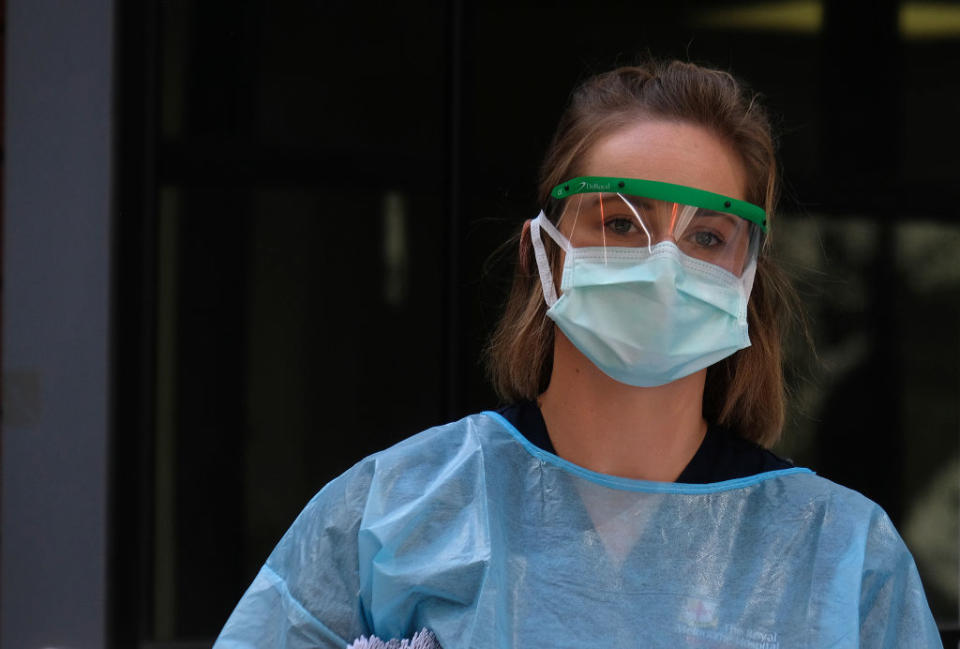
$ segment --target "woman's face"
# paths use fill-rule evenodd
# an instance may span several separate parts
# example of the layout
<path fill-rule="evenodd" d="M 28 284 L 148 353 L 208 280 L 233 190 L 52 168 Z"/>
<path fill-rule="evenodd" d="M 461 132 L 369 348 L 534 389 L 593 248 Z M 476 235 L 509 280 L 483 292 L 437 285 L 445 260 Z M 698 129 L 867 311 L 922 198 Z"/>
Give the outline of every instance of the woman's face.
<path fill-rule="evenodd" d="M 650 120 L 635 123 L 613 132 L 598 141 L 587 153 L 577 170 L 577 175 L 643 179 L 688 186 L 743 200 L 746 192 L 746 175 L 737 153 L 724 141 L 705 128 L 687 123 L 659 120 Z M 560 227 L 576 246 L 600 245 L 601 236 L 607 245 L 628 245 L 632 238 L 649 242 L 647 235 L 659 240 L 658 231 L 667 239 L 674 240 L 686 253 L 693 246 L 692 255 L 718 265 L 738 275 L 743 268 L 748 250 L 748 236 L 734 236 L 733 230 L 746 234 L 747 222 L 730 215 L 703 216 L 681 239 L 674 227 L 677 222 L 676 207 L 659 201 L 648 201 L 644 218 L 648 220 L 644 229 L 628 232 L 617 224 L 628 221 L 617 217 L 617 212 L 626 212 L 616 194 L 597 194 L 580 202 L 569 202 L 575 219 L 560 218 Z M 700 246 L 707 230 L 715 231 L 729 246 Z M 609 207 L 603 218 L 590 218 L 596 207 L 593 203 L 598 201 L 601 215 L 604 206 Z M 576 237 L 569 231 L 578 222 Z M 575 195 L 568 201 L 581 201 Z M 718 255 L 716 261 L 709 255 Z"/>

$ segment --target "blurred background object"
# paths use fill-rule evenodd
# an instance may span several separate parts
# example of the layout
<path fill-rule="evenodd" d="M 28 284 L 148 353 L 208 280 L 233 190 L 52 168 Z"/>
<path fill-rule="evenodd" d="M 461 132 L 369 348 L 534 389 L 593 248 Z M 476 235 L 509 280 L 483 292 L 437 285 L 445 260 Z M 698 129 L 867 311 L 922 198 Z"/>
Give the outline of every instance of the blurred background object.
<path fill-rule="evenodd" d="M 362 457 L 431 425 L 496 405 L 478 361 L 508 285 L 515 245 L 503 245 L 536 210 L 537 166 L 572 86 L 590 74 L 652 55 L 688 59 L 728 69 L 762 93 L 780 137 L 784 191 L 773 229 L 774 253 L 794 276 L 809 314 L 817 357 L 795 338 L 787 354 L 793 406 L 779 453 L 869 496 L 888 510 L 917 559 L 933 611 L 950 642 L 958 621 L 960 469 L 960 222 L 960 2 L 838 0 L 762 2 L 396 2 L 224 0 L 90 0 L 81 7 L 52 0 L 5 0 L 4 94 L 2 533 L 0 540 L 0 644 L 6 647 L 188 647 L 209 645 L 271 548 L 313 492 Z"/>

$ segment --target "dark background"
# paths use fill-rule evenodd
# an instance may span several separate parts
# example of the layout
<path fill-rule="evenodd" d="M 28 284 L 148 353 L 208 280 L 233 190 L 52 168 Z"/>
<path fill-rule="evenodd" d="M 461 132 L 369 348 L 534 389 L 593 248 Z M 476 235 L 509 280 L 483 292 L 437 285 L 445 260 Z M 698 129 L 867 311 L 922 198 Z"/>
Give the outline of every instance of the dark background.
<path fill-rule="evenodd" d="M 788 355 L 794 407 L 779 452 L 873 498 L 889 512 L 916 556 L 937 620 L 947 627 L 957 622 L 957 519 L 960 251 L 960 128 L 960 34 L 957 3 L 827 2 L 399 2 L 393 3 L 148 0 L 118 4 L 116 39 L 115 333 L 109 577 L 111 646 L 210 643 L 275 542 L 315 490 L 363 456 L 434 424 L 496 404 L 479 364 L 481 348 L 497 317 L 511 268 L 513 247 L 495 252 L 535 212 L 536 168 L 571 88 L 585 76 L 647 56 L 676 57 L 728 69 L 761 93 L 779 134 L 785 192 L 773 228 L 775 252 L 796 280 L 807 309 L 818 356 L 795 339 Z"/>

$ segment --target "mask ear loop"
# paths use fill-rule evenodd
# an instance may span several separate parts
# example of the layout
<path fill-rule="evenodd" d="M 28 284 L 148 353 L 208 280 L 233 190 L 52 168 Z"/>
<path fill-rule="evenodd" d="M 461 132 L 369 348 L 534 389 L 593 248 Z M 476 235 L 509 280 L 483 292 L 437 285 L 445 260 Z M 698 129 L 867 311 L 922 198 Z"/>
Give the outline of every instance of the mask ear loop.
<path fill-rule="evenodd" d="M 572 247 L 568 239 L 548 220 L 542 210 L 537 217 L 531 221 L 530 230 L 531 238 L 545 301 L 548 307 L 552 307 L 558 300 L 549 261 L 542 240 L 540 231 L 541 227 L 569 255 Z"/>

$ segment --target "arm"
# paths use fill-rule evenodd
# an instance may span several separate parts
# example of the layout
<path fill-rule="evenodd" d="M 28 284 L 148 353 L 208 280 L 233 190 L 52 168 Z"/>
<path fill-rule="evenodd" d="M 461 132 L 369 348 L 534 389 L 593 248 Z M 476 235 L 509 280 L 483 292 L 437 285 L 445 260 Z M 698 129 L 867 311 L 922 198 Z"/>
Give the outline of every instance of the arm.
<path fill-rule="evenodd" d="M 942 648 L 940 637 L 926 600 L 917 570 L 912 557 L 886 514 L 879 510 L 872 521 L 865 551 L 860 604 L 860 647 L 873 649 Z"/>
<path fill-rule="evenodd" d="M 349 642 L 368 631 L 362 617 L 359 595 L 357 548 L 357 533 L 370 482 L 369 466 L 361 463 L 330 483 L 311 500 L 275 548 L 229 618 L 214 646 L 218 649 L 270 649 L 329 648 L 343 649 Z"/>

